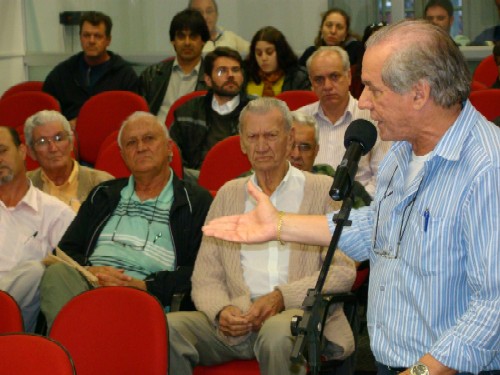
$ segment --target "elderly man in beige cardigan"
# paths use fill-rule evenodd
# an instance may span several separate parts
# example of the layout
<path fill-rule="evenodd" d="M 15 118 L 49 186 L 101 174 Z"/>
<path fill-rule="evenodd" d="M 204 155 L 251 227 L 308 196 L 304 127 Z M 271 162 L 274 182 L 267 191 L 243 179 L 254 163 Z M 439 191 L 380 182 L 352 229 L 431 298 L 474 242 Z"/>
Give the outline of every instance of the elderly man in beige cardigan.
<path fill-rule="evenodd" d="M 277 240 L 255 245 L 244 245 L 219 240 L 212 237 L 204 237 L 198 254 L 192 279 L 192 296 L 198 311 L 171 313 L 167 315 L 170 345 L 169 356 L 170 375 L 192 374 L 195 365 L 213 365 L 236 359 L 257 358 L 262 374 L 306 374 L 306 365 L 292 365 L 289 358 L 293 343 L 289 325 L 292 316 L 302 314 L 300 308 L 308 289 L 315 286 L 326 248 L 292 243 L 283 243 L 278 236 Z M 254 172 L 251 176 L 230 181 L 219 190 L 208 214 L 207 221 L 220 216 L 239 214 L 252 210 L 256 204 L 248 194 L 246 185 L 249 180 L 269 196 L 274 205 L 280 210 L 305 214 L 326 213 L 339 208 L 329 197 L 328 192 L 332 182 L 330 177 L 301 171 L 290 165 L 288 158 L 294 143 L 291 114 L 284 103 L 274 98 L 259 98 L 249 103 L 240 115 L 241 148 L 251 162 Z M 327 322 L 325 330 L 333 358 L 340 359 L 347 357 L 354 349 L 353 336 L 341 306 L 335 307 Z M 336 251 L 324 289 L 330 292 L 342 292 L 350 290 L 355 277 L 355 263 L 340 251 Z"/>

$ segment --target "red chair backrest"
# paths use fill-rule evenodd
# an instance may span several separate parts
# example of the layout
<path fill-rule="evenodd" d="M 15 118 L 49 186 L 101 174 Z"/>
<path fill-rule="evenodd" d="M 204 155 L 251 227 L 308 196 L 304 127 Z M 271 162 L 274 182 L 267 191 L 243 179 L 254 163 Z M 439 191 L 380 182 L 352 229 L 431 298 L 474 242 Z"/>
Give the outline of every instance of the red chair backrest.
<path fill-rule="evenodd" d="M 73 358 L 78 375 L 93 375 L 97 374 L 118 375 L 138 374 L 147 375 L 165 375 L 167 371 L 167 345 L 168 335 L 164 310 L 156 298 L 144 291 L 129 287 L 112 286 L 92 289 L 73 298 L 63 307 L 57 316 L 48 335 L 60 342 L 69 352 Z"/>
<path fill-rule="evenodd" d="M 74 365 L 70 355 L 64 347 L 56 341 L 49 338 L 37 335 L 27 334 L 8 334 L 6 335 L 0 335 L 0 374 L 30 375 L 34 374 L 41 375 L 70 375 L 75 374 Z"/>
<path fill-rule="evenodd" d="M 251 165 L 246 155 L 241 150 L 239 134 L 227 138 L 219 142 L 209 150 L 201 166 L 198 180 L 198 184 L 210 191 L 217 191 L 222 185 L 228 181 L 238 177 L 251 169 Z"/>
<path fill-rule="evenodd" d="M 207 94 L 207 90 L 201 90 L 197 91 L 194 91 L 178 98 L 172 105 L 169 110 L 165 121 L 165 125 L 166 125 L 169 130 L 174 121 L 174 113 L 177 108 L 186 102 L 193 98 L 198 96 L 202 96 Z"/>
<path fill-rule="evenodd" d="M 254 360 L 234 360 L 223 364 L 210 366 L 198 366 L 194 368 L 193 375 L 225 375 L 229 374 L 248 375 L 261 375 L 258 362 Z"/>
<path fill-rule="evenodd" d="M 484 83 L 474 80 L 472 80 L 471 83 L 471 91 L 475 91 L 488 89 L 489 87 L 484 84 Z"/>
<path fill-rule="evenodd" d="M 288 91 L 284 91 L 277 95 L 276 98 L 281 100 L 285 102 L 291 111 L 293 111 L 299 108 L 312 103 L 318 101 L 318 97 L 313 91 L 303 90 L 292 90 Z"/>
<path fill-rule="evenodd" d="M 97 94 L 86 101 L 80 110 L 76 124 L 76 133 L 78 138 L 80 159 L 93 165 L 96 161 L 100 147 L 105 138 L 112 132 L 119 129 L 123 121 L 134 112 L 139 111 L 149 112 L 149 108 L 144 98 L 137 94 L 127 91 L 107 91 Z"/>
<path fill-rule="evenodd" d="M 42 91 L 43 83 L 45 82 L 41 81 L 25 81 L 12 86 L 8 89 L 5 91 L 1 97 L 1 99 L 3 99 L 9 96 L 20 92 L 29 91 Z"/>
<path fill-rule="evenodd" d="M 488 87 L 491 87 L 498 77 L 498 69 L 493 55 L 489 55 L 481 61 L 474 71 L 473 76 L 473 80 L 480 82 L 484 84 Z"/>
<path fill-rule="evenodd" d="M 22 315 L 19 307 L 17 303 L 11 295 L 4 291 L 0 290 L 0 333 L 16 332 L 20 332 L 24 331 L 24 327 Z"/>
<path fill-rule="evenodd" d="M 500 89 L 489 89 L 487 90 L 474 91 L 470 94 L 469 98 L 473 106 L 487 118 L 488 120 L 493 121 L 495 118 L 500 116 Z"/>
<path fill-rule="evenodd" d="M 105 171 L 111 174 L 116 178 L 129 177 L 131 173 L 125 164 L 121 155 L 117 139 L 118 131 L 115 131 L 108 136 L 103 143 L 100 150 L 94 168 Z M 177 145 L 172 140 L 172 161 L 169 163 L 172 169 L 179 179 L 183 179 L 183 171 L 181 155 Z"/>
<path fill-rule="evenodd" d="M 5 126 L 22 129 L 27 118 L 39 111 L 44 110 L 53 110 L 60 111 L 60 107 L 59 103 L 55 98 L 48 94 L 40 91 L 24 91 L 10 95 L 5 98 L 0 99 L 0 125 Z"/>

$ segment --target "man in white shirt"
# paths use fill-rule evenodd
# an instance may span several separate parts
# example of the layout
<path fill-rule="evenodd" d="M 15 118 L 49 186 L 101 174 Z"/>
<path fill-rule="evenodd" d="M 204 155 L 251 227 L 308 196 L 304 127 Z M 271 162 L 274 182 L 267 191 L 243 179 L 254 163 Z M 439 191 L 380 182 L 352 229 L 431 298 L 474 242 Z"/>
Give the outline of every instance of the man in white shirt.
<path fill-rule="evenodd" d="M 198 10 L 203 16 L 209 29 L 210 34 L 210 38 L 205 45 L 202 52 L 205 54 L 212 51 L 216 48 L 222 46 L 234 49 L 244 56 L 248 54 L 250 43 L 233 32 L 217 26 L 218 16 L 218 7 L 215 0 L 190 0 L 187 8 Z"/>
<path fill-rule="evenodd" d="M 202 50 L 210 35 L 207 25 L 201 13 L 195 10 L 187 9 L 176 14 L 171 21 L 169 33 L 171 42 L 176 54 L 175 59 L 168 59 L 145 69 L 140 77 L 142 94 L 148 103 L 151 112 L 159 118 L 160 122 L 164 123 L 170 108 L 177 99 L 193 91 L 206 90 L 202 60 Z"/>
<path fill-rule="evenodd" d="M 39 309 L 39 284 L 45 268 L 41 260 L 55 248 L 66 229 L 74 218 L 74 212 L 66 205 L 57 199 L 42 192 L 33 186 L 26 176 L 25 164 L 26 148 L 20 141 L 18 133 L 12 128 L 0 127 L 0 289 L 12 295 L 20 307 L 22 312 L 26 331 L 34 333 Z"/>
<path fill-rule="evenodd" d="M 321 47 L 311 55 L 307 62 L 307 67 L 313 91 L 317 94 L 319 101 L 300 108 L 297 111 L 314 117 L 319 127 L 320 148 L 315 163 L 329 165 L 336 169 L 345 152 L 344 141 L 344 134 L 349 124 L 356 119 L 364 119 L 374 122 L 371 118 L 369 110 L 362 110 L 358 108 L 358 101 L 350 94 L 349 89 L 351 82 L 351 76 L 349 58 L 345 50 L 339 47 Z M 375 190 L 378 166 L 390 147 L 391 142 L 383 142 L 379 138 L 371 151 L 361 158 L 356 178 L 365 188 L 368 193 L 373 197 Z"/>
<path fill-rule="evenodd" d="M 247 246 L 204 237 L 196 261 L 192 279 L 192 296 L 198 311 L 167 314 L 169 337 L 170 375 L 189 375 L 196 365 L 209 365 L 227 362 L 233 359 L 258 358 L 261 373 L 277 375 L 306 373 L 305 365 L 292 365 L 289 358 L 294 340 L 290 332 L 290 321 L 292 316 L 304 313 L 300 308 L 309 288 L 314 288 L 323 260 L 323 247 L 281 242 L 278 234 L 278 240 Z M 331 200 L 328 194 L 332 181 L 331 177 L 303 172 L 290 165 L 288 159 L 294 140 L 291 115 L 285 103 L 274 98 L 259 98 L 250 102 L 240 114 L 240 133 L 242 150 L 248 157 L 254 172 L 251 176 L 230 181 L 219 190 L 207 216 L 207 221 L 220 216 L 239 214 L 253 210 L 256 202 L 247 194 L 248 179 L 267 195 L 278 209 L 299 213 L 325 212 L 339 208 L 338 203 Z M 336 306 L 325 325 L 325 336 L 331 344 L 329 354 L 336 359 L 346 358 L 353 350 L 353 336 L 341 306 Z M 325 286 L 325 291 L 338 292 L 350 290 L 355 274 L 354 262 L 338 250 L 335 254 Z"/>
<path fill-rule="evenodd" d="M 191 169 L 199 169 L 208 151 L 218 142 L 230 136 L 238 134 L 238 125 L 240 112 L 252 98 L 248 97 L 241 89 L 244 80 L 242 66 L 242 59 L 238 52 L 228 47 L 219 47 L 207 54 L 204 60 L 205 82 L 209 88 L 208 95 L 193 98 L 178 108 L 174 113 L 175 120 L 170 131 L 171 136 L 181 150 L 184 166 Z"/>

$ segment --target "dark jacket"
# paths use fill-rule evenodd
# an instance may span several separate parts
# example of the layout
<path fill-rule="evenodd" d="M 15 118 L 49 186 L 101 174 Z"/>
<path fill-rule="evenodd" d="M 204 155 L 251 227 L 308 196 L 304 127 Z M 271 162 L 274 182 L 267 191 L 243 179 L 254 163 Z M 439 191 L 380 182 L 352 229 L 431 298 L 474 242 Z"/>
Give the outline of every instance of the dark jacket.
<path fill-rule="evenodd" d="M 189 293 L 191 288 L 191 276 L 202 236 L 201 229 L 212 200 L 210 193 L 199 186 L 190 185 L 179 179 L 174 174 L 173 179 L 174 200 L 170 212 L 170 231 L 172 235 L 176 260 L 176 271 L 163 271 L 151 274 L 145 280 L 148 291 L 159 299 L 163 305 L 168 306 L 174 293 Z M 60 248 L 81 265 L 90 265 L 89 259 L 95 249 L 100 233 L 119 202 L 121 190 L 128 184 L 128 178 L 107 181 L 99 185 L 90 192 L 88 197 L 81 207 L 77 215 L 63 236 L 59 244 Z"/>
<path fill-rule="evenodd" d="M 183 162 L 185 167 L 195 169 L 199 169 L 209 148 L 207 144 L 207 138 L 211 125 L 209 120 L 210 114 L 214 112 L 212 106 L 213 92 L 209 91 L 208 95 L 193 98 L 179 107 L 174 113 L 175 120 L 170 130 L 170 134 L 172 138 L 180 148 L 182 155 Z M 241 93 L 239 106 L 232 112 L 226 116 L 227 120 L 227 136 L 235 135 L 239 133 L 239 115 L 242 110 L 252 98 L 245 94 Z"/>
<path fill-rule="evenodd" d="M 105 68 L 100 77 L 91 88 L 86 87 L 82 85 L 83 79 L 82 69 L 83 59 L 83 51 L 60 63 L 50 72 L 45 81 L 42 90 L 47 93 L 55 97 L 59 102 L 61 106 L 61 112 L 69 121 L 77 117 L 82 106 L 89 98 L 101 92 L 113 90 L 121 90 L 139 93 L 139 78 L 131 66 L 120 56 L 108 50 L 110 57 Z"/>
<path fill-rule="evenodd" d="M 140 81 L 141 93 L 146 100 L 150 108 L 150 112 L 156 115 L 158 112 L 163 102 L 167 90 L 175 59 L 171 59 L 151 66 L 145 69 L 140 76 Z M 200 65 L 198 76 L 198 81 L 195 88 L 195 91 L 204 90 L 208 90 L 204 78 L 204 74 L 203 59 Z"/>
<path fill-rule="evenodd" d="M 299 65 L 297 65 L 290 69 L 286 72 L 284 82 L 282 87 L 282 91 L 301 90 L 311 90 L 311 85 L 308 74 L 305 68 Z"/>

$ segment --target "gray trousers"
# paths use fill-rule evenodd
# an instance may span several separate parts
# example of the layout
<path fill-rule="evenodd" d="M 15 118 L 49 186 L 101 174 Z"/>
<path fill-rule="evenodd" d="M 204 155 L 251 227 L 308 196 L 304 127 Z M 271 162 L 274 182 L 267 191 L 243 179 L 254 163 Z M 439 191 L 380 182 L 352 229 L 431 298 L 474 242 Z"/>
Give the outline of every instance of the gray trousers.
<path fill-rule="evenodd" d="M 92 287 L 82 275 L 75 269 L 63 263 L 57 263 L 48 267 L 42 279 L 40 287 L 41 295 L 41 309 L 47 321 L 47 326 L 49 330 L 52 325 L 55 318 L 64 305 L 77 295 L 85 291 L 92 289 Z"/>
<path fill-rule="evenodd" d="M 36 327 L 40 306 L 40 293 L 39 289 L 40 281 L 45 270 L 45 266 L 39 261 L 28 261 L 18 265 L 0 279 L 0 289 L 10 294 L 17 302 L 22 312 L 24 323 L 25 332 L 34 332 Z"/>
<path fill-rule="evenodd" d="M 294 338 L 290 332 L 290 321 L 293 315 L 302 315 L 302 310 L 296 309 L 289 309 L 267 320 L 259 332 L 251 334 L 244 342 L 233 346 L 229 345 L 217 334 L 216 330 L 205 314 L 201 312 L 178 312 L 166 314 L 169 332 L 169 375 L 187 375 L 193 373 L 193 368 L 197 365 L 212 365 L 224 363 L 237 359 L 249 359 L 256 358 L 259 363 L 261 374 L 266 375 L 303 375 L 307 372 L 305 365 L 292 365 L 290 359 Z"/>

